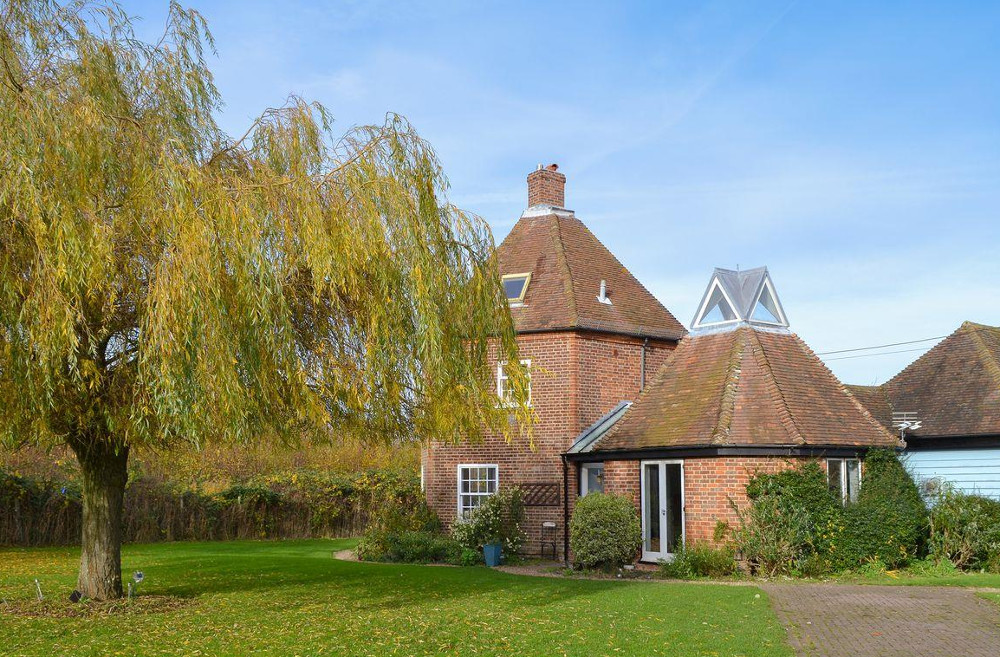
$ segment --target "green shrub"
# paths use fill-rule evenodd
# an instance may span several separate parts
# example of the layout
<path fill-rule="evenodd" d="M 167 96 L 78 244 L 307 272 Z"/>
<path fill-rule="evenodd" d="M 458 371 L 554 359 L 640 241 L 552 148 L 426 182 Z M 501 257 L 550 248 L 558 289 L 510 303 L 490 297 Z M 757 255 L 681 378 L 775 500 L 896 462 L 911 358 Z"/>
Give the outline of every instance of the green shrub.
<path fill-rule="evenodd" d="M 696 543 L 683 547 L 676 553 L 671 561 L 663 561 L 660 565 L 660 574 L 666 578 L 685 579 L 695 577 L 710 577 L 715 578 L 724 577 L 734 574 L 737 569 L 734 552 L 729 545 L 713 546 L 707 543 Z"/>
<path fill-rule="evenodd" d="M 931 557 L 938 562 L 947 561 L 962 569 L 979 569 L 1000 573 L 1000 502 L 981 496 L 965 494 L 946 486 L 934 499 L 929 521 L 930 527 L 929 550 Z"/>
<path fill-rule="evenodd" d="M 705 543 L 696 543 L 691 546 L 686 547 L 683 551 L 684 558 L 691 564 L 691 570 L 696 576 L 709 577 L 724 577 L 736 573 L 736 565 L 734 551 L 728 546 L 715 546 Z"/>
<path fill-rule="evenodd" d="M 750 507 L 736 510 L 741 524 L 730 532 L 733 547 L 742 554 L 752 572 L 768 575 L 783 573 L 817 576 L 833 570 L 866 568 L 870 570 L 898 567 L 922 555 L 927 535 L 927 511 L 915 485 L 892 450 L 871 450 L 865 459 L 863 479 L 857 503 L 843 507 L 838 497 L 829 491 L 825 472 L 816 461 L 775 474 L 761 474 L 753 477 L 747 487 Z"/>
<path fill-rule="evenodd" d="M 908 574 L 913 576 L 928 577 L 948 577 L 953 576 L 960 571 L 950 560 L 946 559 L 937 560 L 933 557 L 929 557 L 925 559 L 915 560 L 908 565 L 907 570 Z"/>
<path fill-rule="evenodd" d="M 523 495 L 519 488 L 513 487 L 502 489 L 487 498 L 464 519 L 457 520 L 452 526 L 452 536 L 459 544 L 468 549 L 478 551 L 485 545 L 498 543 L 502 545 L 503 554 L 510 556 L 516 555 L 521 548 L 526 537 L 522 527 L 524 519 Z"/>
<path fill-rule="evenodd" d="M 575 561 L 586 568 L 616 568 L 633 561 L 641 541 L 641 523 L 632 501 L 629 497 L 598 493 L 592 493 L 578 499 L 570 524 L 570 542 Z"/>
<path fill-rule="evenodd" d="M 393 532 L 375 529 L 367 533 L 359 543 L 357 550 L 359 558 L 369 561 L 377 561 L 399 563 L 437 563 L 460 564 L 463 559 L 463 548 L 454 540 L 442 534 L 423 531 L 409 531 Z"/>
<path fill-rule="evenodd" d="M 484 564 L 484 556 L 481 550 L 473 550 L 462 546 L 460 557 L 460 565 L 465 566 L 474 566 Z"/>
<path fill-rule="evenodd" d="M 385 556 L 389 550 L 389 536 L 390 532 L 380 529 L 374 528 L 369 530 L 361 537 L 356 548 L 356 553 L 359 559 L 363 561 L 386 561 Z"/>
<path fill-rule="evenodd" d="M 462 549 L 458 543 L 442 533 L 440 519 L 422 497 L 407 504 L 387 503 L 375 514 L 357 547 L 358 558 L 367 561 L 377 561 L 411 563 L 459 563 Z"/>
<path fill-rule="evenodd" d="M 808 512 L 788 497 L 769 493 L 757 496 L 747 508 L 739 508 L 733 504 L 740 522 L 732 530 L 732 542 L 734 549 L 740 552 L 752 574 L 771 576 L 781 573 L 797 572 L 813 553 L 812 546 L 813 527 Z"/>
<path fill-rule="evenodd" d="M 818 573 L 829 569 L 830 555 L 834 549 L 832 542 L 841 529 L 843 509 L 839 501 L 829 490 L 826 474 L 817 462 L 811 461 L 799 467 L 771 474 L 763 473 L 755 475 L 747 485 L 747 495 L 751 503 L 749 507 L 742 509 L 731 503 L 740 521 L 730 532 L 733 548 L 741 553 L 751 572 L 770 576 L 780 573 Z"/>
<path fill-rule="evenodd" d="M 927 509 L 914 482 L 893 450 L 870 450 L 864 462 L 863 478 L 857 503 L 845 508 L 845 530 L 838 540 L 836 564 L 842 568 L 856 568 L 876 561 L 888 568 L 900 567 L 921 556 L 926 546 L 928 527 Z"/>

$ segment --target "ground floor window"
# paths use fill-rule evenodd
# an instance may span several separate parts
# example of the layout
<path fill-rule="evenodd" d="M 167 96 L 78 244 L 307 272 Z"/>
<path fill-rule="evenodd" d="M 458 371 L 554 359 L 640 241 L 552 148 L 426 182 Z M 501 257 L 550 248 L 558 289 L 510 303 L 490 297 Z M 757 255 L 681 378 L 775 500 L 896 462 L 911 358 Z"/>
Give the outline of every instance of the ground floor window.
<path fill-rule="evenodd" d="M 844 504 L 857 502 L 861 479 L 860 459 L 851 458 L 847 459 L 827 459 L 828 473 L 828 483 L 831 491 L 841 499 Z"/>
<path fill-rule="evenodd" d="M 495 493 L 498 487 L 498 466 L 493 464 L 458 465 L 458 513 L 460 517 L 466 517 L 471 510 L 479 506 L 485 498 Z"/>
<path fill-rule="evenodd" d="M 588 463 L 581 466 L 580 475 L 580 487 L 579 485 L 580 496 L 584 496 L 593 492 L 604 493 L 604 487 L 603 479 L 604 473 L 604 463 Z"/>

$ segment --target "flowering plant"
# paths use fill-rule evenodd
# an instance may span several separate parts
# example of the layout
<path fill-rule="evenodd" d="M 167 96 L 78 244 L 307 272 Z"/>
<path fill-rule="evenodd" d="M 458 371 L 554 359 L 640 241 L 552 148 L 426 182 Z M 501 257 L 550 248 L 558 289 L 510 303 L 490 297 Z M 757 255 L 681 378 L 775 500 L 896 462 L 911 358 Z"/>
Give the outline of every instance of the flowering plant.
<path fill-rule="evenodd" d="M 524 519 L 524 508 L 522 492 L 519 488 L 505 488 L 487 498 L 464 518 L 457 520 L 452 527 L 452 537 L 466 548 L 477 550 L 484 545 L 500 543 L 506 554 L 514 554 L 519 551 L 526 537 L 521 527 Z"/>

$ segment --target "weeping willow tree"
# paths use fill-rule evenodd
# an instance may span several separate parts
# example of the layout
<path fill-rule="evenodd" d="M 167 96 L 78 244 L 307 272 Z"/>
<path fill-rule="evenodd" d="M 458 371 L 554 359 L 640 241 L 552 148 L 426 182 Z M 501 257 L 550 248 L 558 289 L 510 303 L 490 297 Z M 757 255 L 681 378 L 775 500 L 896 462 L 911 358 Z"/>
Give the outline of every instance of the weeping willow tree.
<path fill-rule="evenodd" d="M 432 150 L 401 117 L 390 115 L 383 125 L 356 128 L 337 138 L 324 108 L 293 97 L 282 107 L 265 111 L 242 136 L 227 136 L 214 121 L 221 101 L 204 58 L 212 39 L 200 15 L 171 3 L 165 32 L 155 44 L 137 39 L 129 19 L 116 5 L 59 4 L 45 0 L 8 0 L 0 11 L 0 399 L 0 428 L 5 444 L 69 445 L 82 468 L 84 518 L 78 590 L 95 600 L 121 596 L 120 523 L 130 449 L 223 441 L 243 443 L 345 433 L 371 441 L 459 438 L 490 430 L 507 434 L 530 420 L 524 371 L 511 369 L 516 408 L 498 407 L 489 359 L 518 363 L 514 332 L 492 257 L 493 243 L 487 225 L 446 202 L 446 180 Z"/>

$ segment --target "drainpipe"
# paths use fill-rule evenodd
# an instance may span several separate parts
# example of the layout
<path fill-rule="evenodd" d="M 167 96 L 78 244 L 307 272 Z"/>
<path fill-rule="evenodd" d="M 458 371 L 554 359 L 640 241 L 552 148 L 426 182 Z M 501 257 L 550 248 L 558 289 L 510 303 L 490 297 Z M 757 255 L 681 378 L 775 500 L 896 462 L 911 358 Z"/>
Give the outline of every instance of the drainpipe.
<path fill-rule="evenodd" d="M 569 540 L 568 527 L 570 519 L 569 510 L 569 466 L 565 453 L 561 456 L 563 467 L 563 511 L 564 529 L 563 533 L 564 561 L 565 566 L 569 567 Z"/>
<path fill-rule="evenodd" d="M 640 360 L 640 393 L 643 389 L 644 391 L 646 375 L 646 349 L 649 340 L 648 337 L 643 340 L 641 347 Z"/>

